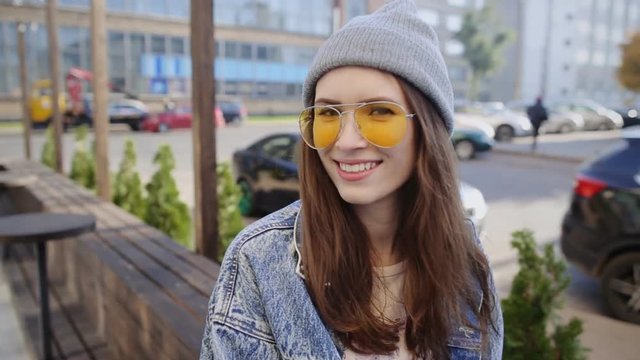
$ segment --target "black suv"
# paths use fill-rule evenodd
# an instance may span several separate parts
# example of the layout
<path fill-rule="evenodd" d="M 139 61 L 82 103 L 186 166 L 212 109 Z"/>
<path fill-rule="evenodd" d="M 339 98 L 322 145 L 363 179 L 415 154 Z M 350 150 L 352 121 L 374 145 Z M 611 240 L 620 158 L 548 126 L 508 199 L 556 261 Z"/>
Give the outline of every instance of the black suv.
<path fill-rule="evenodd" d="M 624 132 L 624 142 L 584 164 L 577 176 L 571 205 L 563 220 L 561 242 L 562 250 L 568 260 L 577 265 L 589 274 L 600 279 L 605 304 L 612 314 L 620 319 L 640 324 L 640 126 L 630 128 Z"/>
<path fill-rule="evenodd" d="M 217 104 L 222 112 L 224 119 L 226 124 L 231 124 L 240 125 L 246 120 L 247 116 L 247 110 L 243 103 L 239 101 L 231 100 L 218 100 Z"/>

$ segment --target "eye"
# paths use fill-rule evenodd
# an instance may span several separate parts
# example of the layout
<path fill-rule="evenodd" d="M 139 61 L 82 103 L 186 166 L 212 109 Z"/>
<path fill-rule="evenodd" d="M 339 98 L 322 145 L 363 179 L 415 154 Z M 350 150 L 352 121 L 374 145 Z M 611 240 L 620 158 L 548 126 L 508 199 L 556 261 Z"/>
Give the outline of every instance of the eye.
<path fill-rule="evenodd" d="M 372 106 L 372 107 L 369 112 L 369 115 L 378 116 L 383 116 L 394 115 L 395 113 L 393 110 L 387 107 L 378 105 L 379 106 Z"/>
<path fill-rule="evenodd" d="M 330 108 L 326 107 L 327 108 L 316 108 L 315 113 L 316 116 L 325 118 L 334 117 L 338 117 L 338 115 L 336 111 Z"/>

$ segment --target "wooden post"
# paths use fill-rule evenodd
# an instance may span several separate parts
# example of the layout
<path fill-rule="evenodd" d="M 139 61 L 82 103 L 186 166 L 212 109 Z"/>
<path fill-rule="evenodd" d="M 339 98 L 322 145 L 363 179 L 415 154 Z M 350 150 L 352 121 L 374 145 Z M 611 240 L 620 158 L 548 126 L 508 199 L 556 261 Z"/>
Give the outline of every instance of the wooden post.
<path fill-rule="evenodd" d="M 29 89 L 27 75 L 26 50 L 25 39 L 25 33 L 27 30 L 27 25 L 21 21 L 17 26 L 18 50 L 20 69 L 20 78 L 22 97 L 22 110 L 23 114 L 22 118 L 25 156 L 29 161 L 31 158 L 31 118 L 29 102 Z"/>
<path fill-rule="evenodd" d="M 105 0 L 93 0 L 91 3 L 91 31 L 93 74 L 93 85 L 94 97 L 93 110 L 93 121 L 95 133 L 96 157 L 96 181 L 98 196 L 106 201 L 111 201 L 108 150 L 109 121 L 108 114 L 108 61 L 106 49 L 105 6 Z"/>
<path fill-rule="evenodd" d="M 195 216 L 196 252 L 215 260 L 218 246 L 217 195 L 215 129 L 213 118 L 215 100 L 213 62 L 214 35 L 213 24 L 213 0 L 191 0 L 191 21 L 190 25 L 191 37 L 192 91 L 193 124 L 192 128 L 194 152 L 195 204 Z"/>
<path fill-rule="evenodd" d="M 50 67 L 51 97 L 52 115 L 51 119 L 54 127 L 54 142 L 56 165 L 56 172 L 63 174 L 62 142 L 63 126 L 59 105 L 60 94 L 59 81 L 59 61 L 58 38 L 58 30 L 56 16 L 57 0 L 47 0 L 47 25 L 48 39 Z"/>

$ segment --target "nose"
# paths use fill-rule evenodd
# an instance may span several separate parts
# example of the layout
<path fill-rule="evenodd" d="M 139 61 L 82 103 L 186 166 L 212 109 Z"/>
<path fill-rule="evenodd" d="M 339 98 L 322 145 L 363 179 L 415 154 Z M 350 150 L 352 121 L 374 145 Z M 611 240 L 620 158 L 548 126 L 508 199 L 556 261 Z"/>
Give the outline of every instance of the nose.
<path fill-rule="evenodd" d="M 366 147 L 368 143 L 361 135 L 357 127 L 358 126 L 355 120 L 353 112 L 343 112 L 342 117 L 343 127 L 336 142 L 334 146 L 339 149 L 345 151 L 362 148 Z"/>

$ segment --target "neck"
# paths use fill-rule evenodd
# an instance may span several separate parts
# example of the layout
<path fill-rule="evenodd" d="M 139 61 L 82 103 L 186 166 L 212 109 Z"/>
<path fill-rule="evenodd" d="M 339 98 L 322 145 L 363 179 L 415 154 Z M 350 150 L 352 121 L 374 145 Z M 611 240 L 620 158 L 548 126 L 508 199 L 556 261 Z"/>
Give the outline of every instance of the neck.
<path fill-rule="evenodd" d="M 399 205 L 396 198 L 382 200 L 374 204 L 364 205 L 358 205 L 354 207 L 356 214 L 367 230 L 372 248 L 372 261 L 374 266 L 379 267 L 392 265 L 401 261 L 399 255 L 393 248 L 398 223 Z"/>

